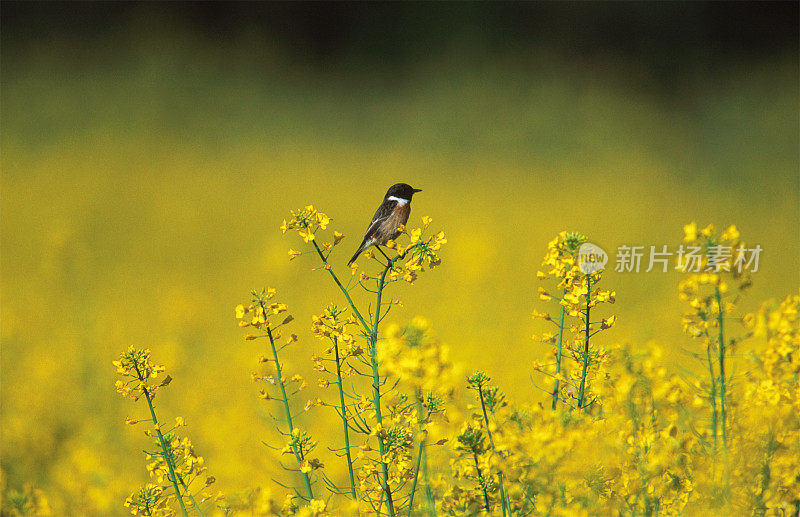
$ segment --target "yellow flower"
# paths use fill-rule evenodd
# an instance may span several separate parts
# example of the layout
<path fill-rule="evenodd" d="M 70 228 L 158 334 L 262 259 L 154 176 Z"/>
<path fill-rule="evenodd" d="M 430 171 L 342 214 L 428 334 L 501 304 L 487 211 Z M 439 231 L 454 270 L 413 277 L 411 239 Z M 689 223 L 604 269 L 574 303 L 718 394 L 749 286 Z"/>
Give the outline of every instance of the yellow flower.
<path fill-rule="evenodd" d="M 539 312 L 537 310 L 533 310 L 532 313 L 532 318 L 536 319 L 551 320 L 550 314 Z"/>
<path fill-rule="evenodd" d="M 436 250 L 440 249 L 441 245 L 447 243 L 447 239 L 446 239 L 443 231 L 441 231 L 435 235 L 433 241 L 432 245 L 430 247 L 435 250 Z"/>
<path fill-rule="evenodd" d="M 740 234 L 738 230 L 735 225 L 732 225 L 726 229 L 723 233 L 721 237 L 725 240 L 731 240 L 735 241 L 739 239 Z"/>
<path fill-rule="evenodd" d="M 616 320 L 616 316 L 612 314 L 612 316 L 603 319 L 601 323 L 601 329 L 607 329 L 613 326 Z"/>
<path fill-rule="evenodd" d="M 265 313 L 263 307 L 259 306 L 253 311 L 253 315 L 251 323 L 254 325 L 262 324 L 266 322 L 266 318 Z"/>
<path fill-rule="evenodd" d="M 269 305 L 269 309 L 271 310 L 273 314 L 278 314 L 287 310 L 288 310 L 288 306 L 286 304 L 280 303 L 273 303 Z"/>
<path fill-rule="evenodd" d="M 325 230 L 327 226 L 330 223 L 331 219 L 325 214 L 317 211 L 316 215 L 317 223 L 320 228 L 324 230 Z"/>
<path fill-rule="evenodd" d="M 289 260 L 292 260 L 297 257 L 301 255 L 302 253 L 298 251 L 291 249 L 288 250 Z"/>
<path fill-rule="evenodd" d="M 334 231 L 333 236 L 334 234 L 334 246 L 338 244 L 344 237 L 345 236 L 341 233 L 337 231 Z"/>
<path fill-rule="evenodd" d="M 317 515 L 326 511 L 326 503 L 324 500 L 312 499 L 310 502 L 308 507 L 312 514 L 313 515 Z"/>
<path fill-rule="evenodd" d="M 685 234 L 684 241 L 689 242 L 695 241 L 697 237 L 697 224 L 693 221 L 683 227 L 683 229 Z"/>
<path fill-rule="evenodd" d="M 424 216 L 421 218 L 424 228 L 426 228 L 431 224 L 432 220 L 432 218 L 428 216 Z"/>
<path fill-rule="evenodd" d="M 239 319 L 243 318 L 246 312 L 246 311 L 243 305 L 239 304 L 235 309 L 236 313 L 236 318 Z"/>
<path fill-rule="evenodd" d="M 312 241 L 316 239 L 315 238 L 314 234 L 311 230 L 310 228 L 298 231 L 298 233 L 303 240 L 307 243 Z"/>

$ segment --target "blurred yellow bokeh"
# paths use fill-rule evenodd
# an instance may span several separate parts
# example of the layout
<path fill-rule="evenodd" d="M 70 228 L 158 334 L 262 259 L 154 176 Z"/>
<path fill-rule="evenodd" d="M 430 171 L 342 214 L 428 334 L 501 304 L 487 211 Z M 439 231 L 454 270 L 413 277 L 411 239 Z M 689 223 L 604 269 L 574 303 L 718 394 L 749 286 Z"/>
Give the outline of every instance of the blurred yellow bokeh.
<path fill-rule="evenodd" d="M 282 236 L 277 227 L 290 210 L 312 204 L 333 218 L 330 227 L 346 235 L 330 260 L 342 272 L 388 186 L 402 181 L 424 190 L 414 197 L 410 223 L 427 214 L 448 236 L 441 266 L 410 286 L 401 283 L 394 292 L 403 302 L 389 318 L 401 324 L 424 315 L 456 363 L 487 371 L 513 400 L 544 400 L 531 383 L 532 366 L 549 348 L 529 338 L 538 326 L 529 316 L 538 302 L 536 273 L 550 239 L 561 230 L 580 231 L 612 255 L 622 244 L 678 248 L 685 223 L 737 225 L 745 242 L 765 250 L 741 311 L 754 310 L 762 300 L 795 293 L 800 283 L 797 56 L 732 66 L 662 95 L 627 83 L 623 66 L 578 59 L 567 62 L 543 50 L 523 61 L 445 56 L 417 64 L 390 86 L 353 78 L 313 73 L 241 47 L 220 47 L 182 33 L 123 38 L 118 60 L 103 60 L 90 53 L 71 55 L 74 46 L 29 46 L 16 55 L 3 54 L 1 223 L 2 387 L 2 468 L 10 487 L 29 482 L 46 492 L 54 515 L 117 515 L 123 499 L 148 478 L 139 452 L 149 439 L 123 421 L 143 410 L 115 394 L 112 361 L 131 344 L 149 349 L 175 380 L 157 401 L 164 418 L 186 417 L 196 449 L 204 456 L 221 490 L 234 493 L 257 487 L 283 494 L 270 479 L 279 473 L 275 453 L 260 444 L 275 438 L 270 420 L 250 378 L 264 344 L 241 339 L 232 308 L 248 299 L 250 290 L 275 286 L 296 319 L 291 328 L 301 338 L 288 361 L 312 380 L 310 356 L 324 346 L 310 334 L 310 317 L 341 296 L 307 256 L 288 261 L 287 249 L 298 246 L 296 236 Z M 601 336 L 605 344 L 658 340 L 671 367 L 689 362 L 681 350 L 692 346 L 679 325 L 684 306 L 677 296 L 679 272 L 619 273 L 608 270 L 602 283 L 616 291 L 616 325 Z M 326 424 L 311 417 L 303 423 L 313 429 Z"/>

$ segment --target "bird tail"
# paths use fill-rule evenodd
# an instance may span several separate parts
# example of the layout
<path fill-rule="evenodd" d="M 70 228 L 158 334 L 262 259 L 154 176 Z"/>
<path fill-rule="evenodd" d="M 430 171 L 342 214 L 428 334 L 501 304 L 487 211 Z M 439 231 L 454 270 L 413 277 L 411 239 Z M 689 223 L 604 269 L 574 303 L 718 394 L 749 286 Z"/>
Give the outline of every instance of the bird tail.
<path fill-rule="evenodd" d="M 358 257 L 369 245 L 367 245 L 367 241 L 365 240 L 359 247 L 355 253 L 349 261 L 348 261 L 347 265 L 350 266 Z"/>
<path fill-rule="evenodd" d="M 360 246 L 359 248 L 353 256 L 348 262 L 347 265 L 349 266 L 356 260 L 363 250 Z"/>

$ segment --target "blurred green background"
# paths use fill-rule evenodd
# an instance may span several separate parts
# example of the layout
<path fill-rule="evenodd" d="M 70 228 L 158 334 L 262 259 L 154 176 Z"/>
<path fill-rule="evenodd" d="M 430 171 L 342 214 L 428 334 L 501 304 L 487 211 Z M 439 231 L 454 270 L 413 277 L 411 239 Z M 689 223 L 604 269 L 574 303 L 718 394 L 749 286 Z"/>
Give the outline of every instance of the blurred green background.
<path fill-rule="evenodd" d="M 260 443 L 275 436 L 248 374 L 255 368 L 262 343 L 243 341 L 232 311 L 255 288 L 274 286 L 297 318 L 294 329 L 302 338 L 289 363 L 312 379 L 309 356 L 321 348 L 308 331 L 310 317 L 339 296 L 308 256 L 288 263 L 287 248 L 300 246 L 295 235 L 282 237 L 277 227 L 290 209 L 312 204 L 334 218 L 333 227 L 347 235 L 332 259 L 341 272 L 387 187 L 401 180 L 424 190 L 414 200 L 412 223 L 429 214 L 448 237 L 441 268 L 395 290 L 405 303 L 389 317 L 401 323 L 423 314 L 467 369 L 482 367 L 517 401 L 536 401 L 541 396 L 530 383 L 531 363 L 546 351 L 529 336 L 542 330 L 528 315 L 537 307 L 535 273 L 549 241 L 559 230 L 579 230 L 613 255 L 619 245 L 679 245 L 684 223 L 738 225 L 747 244 L 760 244 L 765 252 L 742 310 L 754 309 L 761 300 L 795 292 L 800 284 L 798 137 L 798 3 L 294 4 L 2 3 L 2 24 L 1 334 L 2 468 L 10 488 L 29 482 L 46 490 L 55 514 L 120 514 L 122 499 L 145 480 L 142 431 L 122 423 L 143 411 L 115 394 L 112 361 L 130 344 L 149 348 L 175 380 L 161 395 L 159 409 L 164 419 L 185 415 L 193 441 L 224 492 L 272 486 L 276 457 Z M 655 340 L 669 350 L 672 364 L 687 364 L 676 273 L 609 273 L 602 282 L 617 291 L 617 327 L 603 335 L 606 342 Z"/>

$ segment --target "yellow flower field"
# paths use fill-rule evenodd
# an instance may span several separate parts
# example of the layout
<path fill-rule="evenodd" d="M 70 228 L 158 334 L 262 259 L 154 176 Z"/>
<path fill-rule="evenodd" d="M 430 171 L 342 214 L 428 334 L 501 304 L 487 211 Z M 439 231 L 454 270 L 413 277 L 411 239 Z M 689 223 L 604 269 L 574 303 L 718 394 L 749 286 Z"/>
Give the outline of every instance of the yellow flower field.
<path fill-rule="evenodd" d="M 124 45 L 88 50 L 71 41 L 3 47 L 0 255 L 0 460 L 3 515 L 355 515 L 750 515 L 796 515 L 800 506 L 800 319 L 797 62 L 792 55 L 710 71 L 661 94 L 619 76 L 626 67 L 538 52 L 526 61 L 439 55 L 409 67 L 405 81 L 381 86 L 364 79 L 288 66 L 265 44 L 252 53 L 179 32 L 149 36 L 115 35 Z M 387 187 L 401 180 L 419 188 L 407 226 L 391 246 L 361 255 L 352 269 L 346 265 Z M 597 244 L 610 258 L 603 271 L 583 272 L 578 250 L 583 243 Z M 736 249 L 762 249 L 757 271 L 736 272 Z M 618 267 L 624 251 L 642 246 L 640 271 Z M 695 271 L 674 252 L 695 247 L 703 253 Z M 651 246 L 671 255 L 649 271 Z M 731 252 L 722 263 L 708 262 L 710 248 Z"/>

